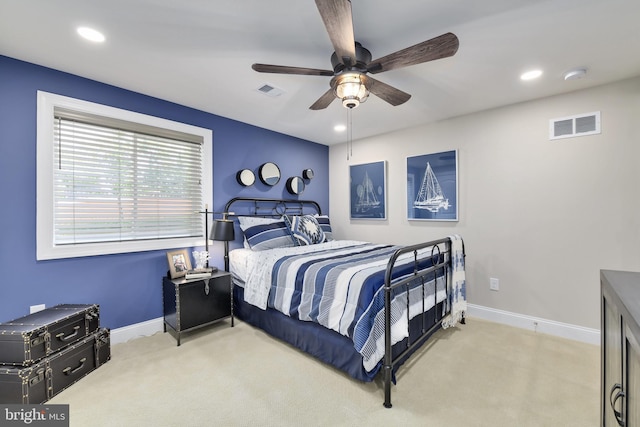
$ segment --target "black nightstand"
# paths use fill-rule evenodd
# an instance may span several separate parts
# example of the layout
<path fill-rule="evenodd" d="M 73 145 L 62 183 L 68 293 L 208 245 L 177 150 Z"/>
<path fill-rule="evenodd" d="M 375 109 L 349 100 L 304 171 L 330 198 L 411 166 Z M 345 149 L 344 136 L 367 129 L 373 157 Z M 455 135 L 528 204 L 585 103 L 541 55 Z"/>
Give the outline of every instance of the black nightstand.
<path fill-rule="evenodd" d="M 190 331 L 225 319 L 230 318 L 232 327 L 234 326 L 233 309 L 233 303 L 231 274 L 225 271 L 217 271 L 208 278 L 187 280 L 183 278 L 175 279 L 163 277 L 164 330 L 166 333 L 168 325 L 176 334 L 177 344 L 179 347 L 181 333 Z"/>

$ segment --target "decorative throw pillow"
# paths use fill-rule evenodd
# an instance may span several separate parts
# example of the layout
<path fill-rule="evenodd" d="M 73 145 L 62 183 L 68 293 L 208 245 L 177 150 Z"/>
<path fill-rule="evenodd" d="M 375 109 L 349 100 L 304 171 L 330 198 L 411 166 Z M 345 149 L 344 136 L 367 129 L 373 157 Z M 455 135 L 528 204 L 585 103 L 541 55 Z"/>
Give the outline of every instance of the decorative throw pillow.
<path fill-rule="evenodd" d="M 297 216 L 287 217 L 288 221 L 288 225 L 292 236 L 298 241 L 299 245 L 309 245 L 321 243 L 325 241 L 325 235 L 320 225 L 314 216 L 310 215 L 303 215 L 301 216 Z"/>
<path fill-rule="evenodd" d="M 240 227 L 243 231 L 251 227 L 256 225 L 271 224 L 283 221 L 283 217 L 275 218 L 268 217 L 250 216 L 239 216 L 238 219 Z M 244 248 L 251 249 L 251 247 L 248 242 L 245 235 L 243 239 L 243 244 Z"/>
<path fill-rule="evenodd" d="M 334 240 L 332 236 L 332 230 L 329 218 L 327 215 L 316 215 L 315 217 L 321 228 L 325 236 L 325 241 L 330 241 Z"/>
<path fill-rule="evenodd" d="M 287 225 L 282 219 L 262 221 L 255 219 L 240 221 L 240 226 L 243 231 L 246 241 L 252 250 L 260 251 L 269 249 L 296 246 Z"/>

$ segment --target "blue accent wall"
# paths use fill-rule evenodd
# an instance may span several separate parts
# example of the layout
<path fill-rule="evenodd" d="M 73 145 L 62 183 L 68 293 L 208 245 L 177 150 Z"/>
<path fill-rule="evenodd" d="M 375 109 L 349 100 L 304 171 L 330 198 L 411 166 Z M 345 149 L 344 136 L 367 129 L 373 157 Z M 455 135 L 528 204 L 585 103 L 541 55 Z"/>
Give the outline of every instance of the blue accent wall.
<path fill-rule="evenodd" d="M 329 211 L 329 151 L 327 146 L 288 136 L 81 77 L 6 57 L 0 55 L 0 216 L 2 227 L 0 235 L 0 323 L 28 314 L 30 305 L 44 304 L 48 307 L 63 303 L 95 303 L 101 306 L 101 326 L 118 328 L 163 316 L 161 280 L 167 269 L 165 250 L 45 261 L 36 261 L 36 124 L 37 90 L 45 91 L 211 129 L 213 133 L 213 210 L 221 211 L 227 200 L 236 196 L 282 198 L 295 198 L 287 193 L 285 184 L 288 177 L 302 174 L 303 169 L 312 168 L 316 175 L 299 198 L 317 200 L 325 213 Z M 266 161 L 275 162 L 281 168 L 282 178 L 276 186 L 268 187 L 257 180 L 254 186 L 244 188 L 237 183 L 235 177 L 237 170 L 251 168 L 257 175 L 258 167 Z M 211 265 L 223 266 L 221 242 L 214 242 Z"/>

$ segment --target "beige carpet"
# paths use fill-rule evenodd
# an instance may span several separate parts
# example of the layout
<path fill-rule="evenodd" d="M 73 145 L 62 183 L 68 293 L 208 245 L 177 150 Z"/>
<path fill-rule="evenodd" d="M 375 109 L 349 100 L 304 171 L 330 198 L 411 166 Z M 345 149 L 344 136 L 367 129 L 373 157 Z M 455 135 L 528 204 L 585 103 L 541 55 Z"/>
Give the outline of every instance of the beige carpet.
<path fill-rule="evenodd" d="M 382 382 L 364 383 L 356 381 L 242 322 L 231 328 L 226 322 L 184 336 L 180 348 L 168 332 L 112 346 L 112 360 L 52 399 L 50 403 L 69 404 L 71 426 L 331 426 L 571 426 L 582 427 L 599 425 L 599 347 L 470 318 L 465 325 L 437 333 L 399 372 L 397 385 L 392 387 L 392 409 L 383 408 Z"/>

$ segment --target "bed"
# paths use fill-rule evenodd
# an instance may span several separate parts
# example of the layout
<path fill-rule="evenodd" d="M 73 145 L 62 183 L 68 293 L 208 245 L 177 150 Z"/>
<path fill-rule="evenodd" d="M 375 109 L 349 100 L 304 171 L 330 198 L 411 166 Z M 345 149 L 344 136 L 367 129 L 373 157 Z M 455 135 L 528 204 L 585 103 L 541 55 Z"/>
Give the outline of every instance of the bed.
<path fill-rule="evenodd" d="M 322 214 L 320 206 L 314 201 L 238 197 L 230 200 L 225 207 L 228 218 L 234 219 L 237 239 L 231 251 L 225 246 L 225 268 L 232 273 L 234 285 L 234 315 L 361 381 L 371 381 L 378 375 L 383 375 L 385 407 L 391 408 L 391 384 L 395 382 L 395 372 L 437 329 L 463 323 L 466 306 L 464 267 L 464 244 L 459 235 L 409 246 L 399 246 L 349 240 L 334 240 L 329 217 Z"/>

